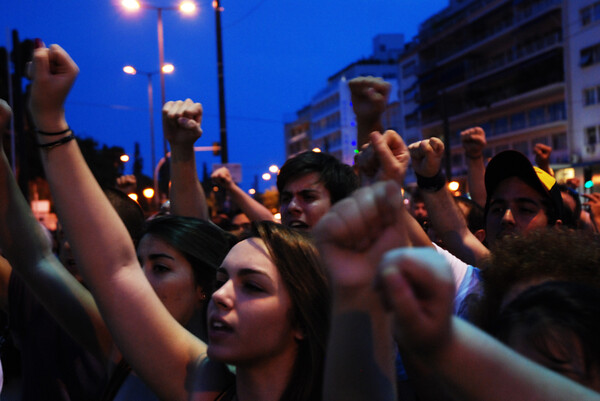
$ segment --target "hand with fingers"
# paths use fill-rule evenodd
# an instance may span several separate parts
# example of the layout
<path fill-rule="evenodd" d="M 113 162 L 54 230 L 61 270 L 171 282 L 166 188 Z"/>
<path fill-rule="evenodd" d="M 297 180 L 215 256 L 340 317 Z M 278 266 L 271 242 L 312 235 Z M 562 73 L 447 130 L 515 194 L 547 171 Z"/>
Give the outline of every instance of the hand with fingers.
<path fill-rule="evenodd" d="M 380 287 L 387 305 L 394 314 L 395 326 L 395 338 L 402 348 L 418 354 L 422 357 L 431 354 L 450 340 L 452 309 L 454 298 L 455 286 L 452 272 L 445 259 L 432 248 L 405 248 L 393 250 L 385 254 L 380 264 L 379 279 Z"/>
<path fill-rule="evenodd" d="M 211 174 L 211 178 L 215 184 L 216 184 L 227 190 L 231 189 L 235 184 L 233 180 L 229 170 L 225 167 L 220 167 Z"/>
<path fill-rule="evenodd" d="M 386 181 L 360 189 L 351 196 L 335 204 L 319 222 L 313 232 L 322 256 L 329 269 L 332 283 L 338 294 L 353 297 L 358 293 L 372 292 L 378 263 L 385 252 L 396 247 L 410 245 L 409 235 L 405 232 L 403 223 L 407 214 L 402 199 L 401 187 L 393 181 Z"/>
<path fill-rule="evenodd" d="M 483 151 L 487 144 L 485 132 L 481 127 L 475 127 L 462 131 L 460 134 L 461 141 L 464 149 L 466 157 L 470 159 L 477 159 L 483 156 Z"/>
<path fill-rule="evenodd" d="M 49 132 L 59 132 L 68 128 L 65 117 L 64 104 L 79 72 L 79 68 L 64 49 L 55 43 L 48 48 L 42 45 L 34 50 L 32 66 L 30 73 L 32 78 L 31 94 L 29 104 L 33 119 L 38 130 Z"/>
<path fill-rule="evenodd" d="M 420 141 L 409 145 L 408 147 L 413 167 L 415 173 L 423 177 L 433 177 L 440 171 L 442 159 L 444 154 L 444 144 L 438 137 L 432 137 L 432 138 Z"/>
<path fill-rule="evenodd" d="M 135 175 L 124 175 L 116 178 L 116 188 L 126 194 L 129 194 L 137 191 L 137 180 Z"/>
<path fill-rule="evenodd" d="M 371 76 L 359 77 L 350 80 L 348 84 L 350 89 L 353 109 L 358 119 L 363 119 L 367 121 L 371 121 L 379 119 L 381 115 L 385 110 L 391 89 L 391 85 L 383 79 Z"/>
<path fill-rule="evenodd" d="M 362 151 L 356 156 L 355 163 L 358 168 L 362 186 L 369 185 L 377 181 L 393 180 L 400 185 L 403 184 L 410 157 L 407 147 L 402 138 L 395 131 L 389 130 L 382 135 L 378 132 L 371 132 L 369 145 L 364 147 Z"/>
<path fill-rule="evenodd" d="M 189 98 L 184 101 L 170 101 L 165 104 L 162 109 L 163 121 L 163 128 L 165 137 L 169 142 L 171 147 L 182 146 L 193 146 L 197 139 L 201 137 L 202 133 L 201 124 L 203 112 L 202 104 L 194 102 Z"/>
<path fill-rule="evenodd" d="M 381 117 L 386 108 L 388 102 L 391 86 L 389 83 L 380 78 L 370 76 L 365 77 L 358 77 L 351 80 L 348 83 L 351 94 L 351 99 L 354 112 L 356 116 L 357 130 L 357 148 L 362 149 L 363 145 L 368 142 L 369 134 L 374 131 L 383 132 L 383 127 Z"/>
<path fill-rule="evenodd" d="M 550 157 L 553 149 L 549 146 L 541 143 L 536 143 L 533 149 L 535 156 L 535 162 L 538 166 L 538 167 L 552 175 L 554 175 L 552 170 L 550 166 Z"/>

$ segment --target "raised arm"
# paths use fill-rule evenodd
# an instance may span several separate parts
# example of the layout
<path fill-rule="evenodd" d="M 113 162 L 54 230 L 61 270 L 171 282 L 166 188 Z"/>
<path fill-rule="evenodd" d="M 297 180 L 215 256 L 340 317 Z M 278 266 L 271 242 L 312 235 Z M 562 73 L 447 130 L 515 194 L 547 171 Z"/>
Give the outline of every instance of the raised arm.
<path fill-rule="evenodd" d="M 385 308 L 375 286 L 376 268 L 384 252 L 398 246 L 411 246 L 410 237 L 404 228 L 408 213 L 402 202 L 401 188 L 394 182 L 388 181 L 358 190 L 351 196 L 335 204 L 316 226 L 314 232 L 318 247 L 332 279 L 333 297 L 333 310 L 330 336 L 327 350 L 323 400 L 396 400 L 394 365 L 395 351 L 392 335 L 391 316 Z"/>
<path fill-rule="evenodd" d="M 432 226 L 449 251 L 460 259 L 467 263 L 475 265 L 488 255 L 490 251 L 469 231 L 464 217 L 446 186 L 446 179 L 440 170 L 442 157 L 444 153 L 444 146 L 440 138 L 432 138 L 408 145 L 414 170 L 417 175 L 417 182 L 422 191 Z"/>
<path fill-rule="evenodd" d="M 124 225 L 102 192 L 86 164 L 75 141 L 69 139 L 70 132 L 52 136 L 38 135 L 38 140 L 43 147 L 42 158 L 60 219 L 71 242 L 74 255 L 82 274 L 94 297 L 118 347 L 139 376 L 147 382 L 160 398 L 187 401 L 191 389 L 186 385 L 199 357 L 204 354 L 206 346 L 184 329 L 169 313 L 156 295 L 146 279 L 138 262 L 132 241 Z M 77 66 L 65 51 L 57 45 L 52 45 L 49 49 L 42 47 L 34 51 L 33 66 L 33 79 L 30 108 L 37 129 L 49 133 L 57 133 L 68 129 L 64 111 L 64 101 L 78 73 Z M 47 145 L 53 141 L 56 145 Z"/>
<path fill-rule="evenodd" d="M 267 208 L 244 191 L 234 182 L 229 171 L 226 167 L 221 167 L 212 173 L 211 177 L 214 182 L 226 190 L 236 204 L 251 221 L 274 221 L 273 215 Z"/>
<path fill-rule="evenodd" d="M 484 207 L 486 202 L 486 193 L 484 175 L 485 177 L 485 167 L 483 155 L 483 150 L 487 144 L 485 132 L 481 127 L 474 127 L 461 132 L 461 141 L 465 152 L 467 168 L 467 175 L 469 192 L 473 201 Z"/>
<path fill-rule="evenodd" d="M 550 165 L 550 158 L 552 151 L 552 147 L 541 143 L 539 143 L 534 145 L 533 151 L 535 155 L 535 161 L 539 168 L 545 171 L 549 174 L 554 177 L 554 172 Z"/>
<path fill-rule="evenodd" d="M 10 169 L 9 164 L 0 141 L 0 245 L 10 263 L 1 263 L 2 277 L 2 304 L 7 304 L 8 281 L 12 266 L 44 306 L 63 327 L 69 333 L 80 343 L 101 360 L 106 361 L 113 349 L 112 339 L 88 290 L 67 271 L 53 254 L 51 246 L 23 196 Z M 0 99 L 0 126 L 5 126 L 1 121 L 10 116 L 10 110 L 5 102 Z"/>
<path fill-rule="evenodd" d="M 163 107 L 163 131 L 171 147 L 171 187 L 170 191 L 171 205 L 171 212 L 176 215 L 198 218 L 208 220 L 209 216 L 205 194 L 197 174 L 194 144 L 202 134 L 201 124 L 203 109 L 201 103 L 194 103 L 190 98 L 183 101 L 167 102 Z"/>
<path fill-rule="evenodd" d="M 453 297 L 452 280 L 448 267 L 442 260 L 417 254 L 414 250 L 407 250 L 397 254 L 389 253 L 384 260 L 384 265 L 388 267 L 382 271 L 380 283 L 387 303 L 394 312 L 396 337 L 403 350 L 410 350 L 412 356 L 435 371 L 436 375 L 457 398 L 466 401 L 537 400 L 554 400 L 558 401 L 581 400 L 600 400 L 600 395 L 567 378 L 545 368 L 523 357 L 463 320 L 451 316 L 451 305 Z"/>
<path fill-rule="evenodd" d="M 356 116 L 357 128 L 357 149 L 362 149 L 362 146 L 369 141 L 369 134 L 374 131 L 383 132 L 384 128 L 381 117 L 386 108 L 391 88 L 391 85 L 383 79 L 371 76 L 359 77 L 350 80 L 348 84 L 351 94 L 352 105 Z"/>

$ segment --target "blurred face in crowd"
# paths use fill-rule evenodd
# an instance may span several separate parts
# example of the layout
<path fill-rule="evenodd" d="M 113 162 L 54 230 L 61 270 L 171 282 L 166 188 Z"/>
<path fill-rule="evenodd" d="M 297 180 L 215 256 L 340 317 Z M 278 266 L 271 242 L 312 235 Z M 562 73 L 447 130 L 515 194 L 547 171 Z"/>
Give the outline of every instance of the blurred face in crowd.
<path fill-rule="evenodd" d="M 331 207 L 330 193 L 319 180 L 319 174 L 316 172 L 303 175 L 287 184 L 280 195 L 280 208 L 282 223 L 287 226 L 299 229 L 311 229 Z"/>
<path fill-rule="evenodd" d="M 162 302 L 174 318 L 183 325 L 186 325 L 201 306 L 205 297 L 201 288 L 196 283 L 192 266 L 182 254 L 163 240 L 148 233 L 140 241 L 137 252 L 139 261 L 148 280 Z"/>
<path fill-rule="evenodd" d="M 530 338 L 530 328 L 522 324 L 514 328 L 509 335 L 507 345 L 522 355 L 533 361 L 596 391 L 600 391 L 600 372 L 597 366 L 586 366 L 584 351 L 582 344 L 575 334 L 567 329 L 557 327 L 550 330 L 543 340 L 543 344 L 539 344 L 540 339 L 536 337 L 536 341 Z"/>
<path fill-rule="evenodd" d="M 231 221 L 231 228 L 230 232 L 235 235 L 239 236 L 245 231 L 249 229 L 251 225 L 251 222 L 247 216 L 243 213 L 237 213 Z"/>
<path fill-rule="evenodd" d="M 208 354 L 210 358 L 239 366 L 247 364 L 262 363 L 278 360 L 293 364 L 298 349 L 297 340 L 302 338 L 300 332 L 292 327 L 291 316 L 291 299 L 278 270 L 270 257 L 263 241 L 257 238 L 250 238 L 235 245 L 226 257 L 217 273 L 217 289 L 213 294 L 208 308 L 209 340 Z"/>
<path fill-rule="evenodd" d="M 548 219 L 544 203 L 545 197 L 539 193 L 517 177 L 509 177 L 501 182 L 490 199 L 490 203 L 488 213 L 486 217 L 486 241 L 491 248 L 496 241 L 506 235 L 515 234 L 525 234 L 533 230 L 539 229 L 548 226 Z"/>

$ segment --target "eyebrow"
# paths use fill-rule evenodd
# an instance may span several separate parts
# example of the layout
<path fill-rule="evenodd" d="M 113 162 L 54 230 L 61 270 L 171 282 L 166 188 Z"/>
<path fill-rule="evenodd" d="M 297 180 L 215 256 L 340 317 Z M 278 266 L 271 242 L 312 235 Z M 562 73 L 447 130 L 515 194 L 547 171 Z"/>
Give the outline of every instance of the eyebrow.
<path fill-rule="evenodd" d="M 543 200 L 538 201 L 532 198 L 522 197 L 514 200 L 515 202 L 520 203 L 530 203 L 536 205 L 543 205 Z M 489 205 L 493 205 L 497 203 L 508 203 L 507 199 L 501 198 L 496 198 L 498 199 L 493 199 Z"/>
<path fill-rule="evenodd" d="M 271 279 L 271 277 L 264 272 L 260 270 L 249 268 L 242 268 L 237 271 L 237 276 L 245 276 L 258 274 L 268 278 Z M 217 274 L 220 273 L 227 275 L 229 278 L 229 272 L 223 267 L 221 267 L 217 269 Z"/>
<path fill-rule="evenodd" d="M 149 260 L 155 260 L 161 258 L 166 258 L 172 260 L 174 260 L 174 257 L 170 255 L 163 253 L 153 253 L 155 254 L 150 254 L 148 257 Z"/>

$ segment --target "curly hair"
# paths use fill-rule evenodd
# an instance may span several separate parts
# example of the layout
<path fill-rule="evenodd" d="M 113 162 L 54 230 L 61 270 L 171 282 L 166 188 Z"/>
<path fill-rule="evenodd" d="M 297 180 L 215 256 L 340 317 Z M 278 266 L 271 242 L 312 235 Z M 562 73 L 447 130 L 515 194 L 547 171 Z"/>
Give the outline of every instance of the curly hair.
<path fill-rule="evenodd" d="M 504 237 L 485 262 L 481 271 L 482 297 L 471 305 L 469 315 L 472 321 L 488 332 L 496 320 L 508 293 L 517 286 L 546 281 L 566 281 L 583 283 L 600 288 L 600 237 L 579 230 L 575 231 L 555 228 L 532 231 L 526 235 Z"/>

